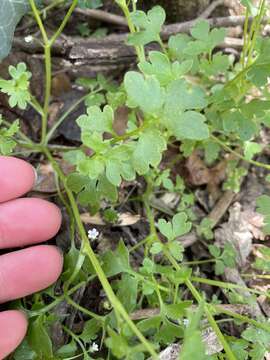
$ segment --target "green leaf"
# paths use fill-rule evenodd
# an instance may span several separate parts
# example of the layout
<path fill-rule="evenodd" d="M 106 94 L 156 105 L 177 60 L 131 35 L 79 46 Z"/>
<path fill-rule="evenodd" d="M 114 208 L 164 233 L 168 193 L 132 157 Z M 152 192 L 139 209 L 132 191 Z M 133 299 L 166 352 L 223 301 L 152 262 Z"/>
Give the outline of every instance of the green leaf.
<path fill-rule="evenodd" d="M 261 214 L 264 215 L 264 223 L 265 225 L 263 231 L 264 229 L 265 234 L 270 234 L 270 196 L 264 195 L 263 195 L 258 198 L 256 203 L 258 208 L 257 207 L 257 211 Z"/>
<path fill-rule="evenodd" d="M 189 83 L 184 79 L 180 79 L 172 82 L 168 87 L 166 96 L 165 109 L 165 116 L 169 116 L 173 118 L 177 118 L 182 111 L 187 110 L 202 109 L 207 106 L 207 103 L 204 90 L 197 86 L 193 85 Z"/>
<path fill-rule="evenodd" d="M 149 75 L 155 75 L 161 84 L 162 85 L 167 85 L 173 78 L 172 67 L 169 59 L 168 56 L 160 52 L 156 51 L 151 51 L 149 54 L 149 58 L 150 62 L 145 61 L 140 63 L 138 65 L 140 69 L 144 74 Z"/>
<path fill-rule="evenodd" d="M 164 305 L 164 309 L 166 316 L 167 316 L 172 319 L 177 320 L 184 316 L 186 309 L 190 307 L 192 305 L 192 301 L 182 301 L 181 303 L 168 305 Z"/>
<path fill-rule="evenodd" d="M 218 258 L 221 254 L 221 249 L 215 245 L 209 245 L 208 248 L 210 253 L 213 257 Z"/>
<path fill-rule="evenodd" d="M 129 254 L 128 250 L 125 246 L 124 242 L 120 241 L 116 251 L 112 252 L 113 251 L 109 251 L 103 255 L 102 259 L 103 261 L 103 269 L 107 276 L 113 276 L 120 273 L 130 269 L 129 260 Z"/>
<path fill-rule="evenodd" d="M 102 6 L 103 4 L 102 0 L 79 0 L 78 2 L 78 6 L 82 8 L 95 9 Z"/>
<path fill-rule="evenodd" d="M 200 322 L 203 312 L 203 304 L 201 304 L 196 312 L 191 312 L 191 315 L 189 317 L 189 324 L 185 332 L 184 337 L 184 341 L 183 346 L 181 350 L 181 360 L 191 360 L 189 359 L 198 360 L 206 360 L 205 349 L 202 339 L 200 329 L 199 331 Z"/>
<path fill-rule="evenodd" d="M 1 91 L 9 96 L 9 104 L 12 108 L 16 106 L 23 110 L 26 109 L 28 103 L 31 99 L 31 95 L 29 91 L 29 87 L 30 83 L 29 80 L 32 75 L 27 69 L 25 63 L 18 63 L 17 67 L 9 66 L 9 73 L 13 80 L 5 80 L 0 78 L 0 87 Z"/>
<path fill-rule="evenodd" d="M 119 300 L 125 308 L 126 309 L 128 313 L 130 313 L 135 310 L 137 302 L 138 285 L 138 281 L 135 277 L 128 274 L 123 274 L 121 279 L 117 284 L 118 289 L 117 294 L 117 296 Z"/>
<path fill-rule="evenodd" d="M 252 82 L 252 83 L 258 87 L 264 86 L 267 83 L 270 69 L 270 41 L 267 37 L 267 39 L 263 39 L 259 53 L 259 55 L 255 62 L 253 63 L 247 73 L 247 79 Z"/>
<path fill-rule="evenodd" d="M 165 12 L 162 7 L 156 6 L 148 11 L 147 14 L 140 10 L 131 13 L 131 19 L 133 23 L 139 30 L 139 31 L 128 36 L 128 43 L 131 45 L 144 45 L 150 42 L 155 41 L 159 41 L 159 34 L 163 25 L 165 21 L 166 16 Z"/>
<path fill-rule="evenodd" d="M 17 120 L 12 123 L 8 128 L 2 126 L 2 117 L 0 113 L 0 154 L 5 155 L 10 155 L 15 147 L 16 146 L 16 142 L 13 138 L 13 137 L 19 130 L 19 121 Z"/>
<path fill-rule="evenodd" d="M 113 133 L 113 128 L 114 114 L 113 110 L 110 106 L 106 105 L 102 111 L 99 106 L 91 106 L 87 108 L 87 115 L 83 115 L 78 118 L 76 122 L 84 133 L 86 131 L 89 132 L 97 132 L 101 133 L 106 132 Z"/>
<path fill-rule="evenodd" d="M 170 54 L 174 59 L 178 59 L 179 61 L 183 61 L 184 57 L 185 59 L 184 51 L 187 47 L 189 42 L 192 42 L 191 37 L 186 34 L 176 34 L 178 35 L 171 36 L 169 39 L 168 45 Z"/>
<path fill-rule="evenodd" d="M 140 321 L 138 324 L 138 329 L 143 332 L 149 331 L 149 330 L 153 329 L 157 329 L 159 328 L 162 321 L 162 317 L 160 316 L 154 316 L 154 317 Z"/>
<path fill-rule="evenodd" d="M 98 320 L 94 319 L 90 319 L 84 323 L 84 326 L 82 334 L 80 335 L 80 339 L 82 339 L 84 343 L 89 343 L 96 339 L 100 330 L 102 327 L 102 325 Z"/>
<path fill-rule="evenodd" d="M 114 356 L 119 359 L 124 358 L 130 351 L 129 346 L 126 340 L 123 336 L 119 335 L 113 330 L 109 328 L 108 331 L 108 333 L 110 337 L 105 340 L 106 345 L 110 348 Z"/>
<path fill-rule="evenodd" d="M 151 76 L 146 79 L 138 72 L 131 71 L 126 73 L 124 80 L 125 89 L 126 89 L 128 97 L 128 105 L 133 108 L 140 107 L 145 113 L 154 114 L 160 110 L 164 102 L 164 92 L 160 86 L 159 82 L 155 77 Z"/>
<path fill-rule="evenodd" d="M 227 55 L 223 55 L 220 53 L 216 53 L 213 57 L 211 61 L 205 58 L 201 60 L 200 68 L 203 73 L 208 76 L 215 76 L 219 74 L 220 73 L 225 73 L 230 65 L 229 58 Z"/>
<path fill-rule="evenodd" d="M 164 219 L 159 219 L 158 224 L 159 231 L 169 240 L 173 240 L 174 239 L 174 235 L 172 226 L 171 222 L 168 222 Z"/>
<path fill-rule="evenodd" d="M 224 274 L 225 269 L 225 265 L 223 261 L 221 260 L 216 260 L 215 267 L 215 273 L 216 275 L 220 275 Z"/>
<path fill-rule="evenodd" d="M 150 251 L 151 254 L 156 255 L 160 253 L 161 252 L 162 252 L 163 247 L 162 243 L 158 242 L 156 242 L 152 244 Z"/>
<path fill-rule="evenodd" d="M 133 165 L 136 171 L 141 175 L 146 174 L 149 170 L 150 166 L 157 167 L 162 159 L 162 153 L 166 148 L 167 145 L 165 140 L 161 133 L 157 130 L 153 130 L 149 129 L 142 133 L 135 148 L 132 159 Z"/>
<path fill-rule="evenodd" d="M 61 357 L 62 358 L 71 357 L 75 355 L 77 351 L 77 347 L 76 342 L 72 339 L 68 344 L 64 345 L 59 349 L 57 351 L 57 355 Z"/>
<path fill-rule="evenodd" d="M 182 244 L 178 241 L 172 241 L 168 243 L 168 247 L 169 251 L 174 258 L 179 261 L 182 261 L 183 259 L 184 248 Z"/>
<path fill-rule="evenodd" d="M 173 121 L 174 129 L 174 134 L 177 139 L 202 140 L 209 138 L 209 131 L 208 127 L 205 123 L 206 119 L 204 115 L 194 111 L 187 111 L 178 117 L 177 121 Z"/>
<path fill-rule="evenodd" d="M 175 215 L 174 216 L 172 220 L 172 222 L 174 238 L 179 237 L 188 233 L 189 232 L 190 232 L 192 225 L 192 223 L 188 221 L 188 217 L 187 217 L 186 213 L 182 212 Z"/>
<path fill-rule="evenodd" d="M 261 256 L 256 258 L 255 262 L 253 265 L 254 268 L 262 271 L 269 272 L 270 270 L 270 249 L 267 247 L 263 246 L 258 249 L 258 252 L 259 250 Z"/>
<path fill-rule="evenodd" d="M 250 327 L 248 328 L 242 332 L 241 337 L 248 341 L 252 343 L 258 343 L 265 346 L 267 348 L 269 347 L 270 337 L 270 333 L 264 330 L 257 328 Z"/>
<path fill-rule="evenodd" d="M 209 34 L 210 28 L 209 24 L 207 20 L 198 20 L 195 25 L 191 30 L 191 34 L 195 39 L 205 41 L 207 38 Z"/>
<path fill-rule="evenodd" d="M 247 140 L 244 144 L 244 155 L 247 160 L 251 160 L 255 155 L 261 152 L 263 148 L 262 145 L 254 142 L 248 141 Z"/>
<path fill-rule="evenodd" d="M 29 0 L 1 0 L 0 13 L 0 61 L 8 55 L 10 51 L 14 34 L 15 29 L 18 23 L 23 16 L 28 12 L 30 8 L 29 4 Z M 36 1 L 37 4 L 40 1 Z"/>
<path fill-rule="evenodd" d="M 30 324 L 28 335 L 28 340 L 29 344 L 33 350 L 37 353 L 38 358 L 46 360 L 53 359 L 53 353 L 52 344 L 51 340 L 44 323 L 45 321 L 45 317 L 43 316 L 39 316 L 34 322 Z"/>
<path fill-rule="evenodd" d="M 28 360 L 32 360 L 36 359 L 37 355 L 30 347 L 26 339 L 24 339 L 22 343 L 17 348 L 14 354 L 13 355 L 14 360 L 23 360 L 27 359 Z"/>
<path fill-rule="evenodd" d="M 258 9 L 254 4 L 252 0 L 240 0 L 241 4 L 247 8 L 251 16 L 256 17 L 258 13 Z"/>

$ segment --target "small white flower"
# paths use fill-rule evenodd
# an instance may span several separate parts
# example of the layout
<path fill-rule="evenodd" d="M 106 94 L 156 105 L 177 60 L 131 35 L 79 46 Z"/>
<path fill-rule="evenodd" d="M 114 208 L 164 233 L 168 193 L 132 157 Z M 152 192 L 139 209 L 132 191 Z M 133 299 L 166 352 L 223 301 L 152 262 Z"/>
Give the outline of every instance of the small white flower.
<path fill-rule="evenodd" d="M 29 35 L 25 37 L 24 40 L 26 43 L 31 43 L 33 40 L 33 36 L 31 35 Z"/>
<path fill-rule="evenodd" d="M 94 229 L 90 229 L 88 232 L 88 237 L 90 240 L 94 240 L 97 239 L 98 235 L 99 237 L 99 233 L 97 229 L 93 228 Z"/>
<path fill-rule="evenodd" d="M 93 342 L 90 348 L 90 352 L 95 352 L 99 351 L 99 347 L 98 344 L 97 344 L 94 342 Z"/>

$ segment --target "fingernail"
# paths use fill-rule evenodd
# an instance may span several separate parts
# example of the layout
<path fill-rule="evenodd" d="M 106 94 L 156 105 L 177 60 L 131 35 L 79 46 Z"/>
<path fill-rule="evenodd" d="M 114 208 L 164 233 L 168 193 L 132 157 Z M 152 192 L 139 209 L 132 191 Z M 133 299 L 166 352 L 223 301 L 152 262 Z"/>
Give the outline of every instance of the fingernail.
<path fill-rule="evenodd" d="M 35 178 L 34 185 L 37 185 L 38 181 L 38 174 L 36 168 L 32 165 L 33 170 Z"/>

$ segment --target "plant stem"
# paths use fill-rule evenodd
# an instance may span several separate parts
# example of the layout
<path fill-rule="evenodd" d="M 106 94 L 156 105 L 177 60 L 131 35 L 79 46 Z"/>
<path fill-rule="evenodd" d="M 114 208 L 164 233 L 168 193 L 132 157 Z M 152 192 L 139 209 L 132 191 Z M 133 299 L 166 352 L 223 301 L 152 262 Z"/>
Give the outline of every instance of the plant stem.
<path fill-rule="evenodd" d="M 45 61 L 45 71 L 46 75 L 45 86 L 45 94 L 43 112 L 42 120 L 41 139 L 41 144 L 45 144 L 45 140 L 47 132 L 47 125 L 49 109 L 49 105 L 51 93 L 52 70 L 51 65 L 51 48 L 50 46 L 47 42 L 44 47 Z"/>
<path fill-rule="evenodd" d="M 213 135 L 211 135 L 211 138 L 226 150 L 231 153 L 235 155 L 237 157 L 242 160 L 258 167 L 264 168 L 268 170 L 270 170 L 270 165 L 253 160 L 246 159 L 245 157 L 236 151 L 232 149 L 222 141 L 220 139 Z"/>
<path fill-rule="evenodd" d="M 62 181 L 71 206 L 77 227 L 83 243 L 83 251 L 89 258 L 93 266 L 103 288 L 116 313 L 119 313 L 126 322 L 131 329 L 154 359 L 158 359 L 158 356 L 152 346 L 138 329 L 131 319 L 123 306 L 114 293 L 108 280 L 93 250 L 90 245 L 89 240 L 85 231 L 76 202 L 72 192 L 67 185 L 65 176 L 60 168 L 58 164 L 53 157 L 48 149 L 44 146 L 43 151 L 46 156 L 51 163 L 60 180 Z"/>
<path fill-rule="evenodd" d="M 209 305 L 205 303 L 204 302 L 200 294 L 189 279 L 187 279 L 186 281 L 185 279 L 185 284 L 192 294 L 193 296 L 199 304 L 203 304 L 204 311 L 209 322 L 209 323 L 216 334 L 225 351 L 227 356 L 229 360 L 236 360 L 236 359 L 231 349 L 223 335 L 216 322 L 209 308 Z M 177 270 L 181 270 L 181 268 L 177 262 L 172 256 L 165 248 L 163 251 L 165 255 L 175 268 Z"/>
<path fill-rule="evenodd" d="M 236 360 L 236 359 L 229 346 L 227 342 L 219 328 L 208 306 L 208 304 L 204 304 L 204 311 L 212 328 L 216 334 L 226 353 L 229 360 Z M 157 240 L 160 241 L 156 231 L 154 218 L 149 204 L 149 196 L 152 192 L 152 188 L 151 179 L 147 178 L 147 187 L 146 191 L 144 195 L 144 200 L 147 216 L 149 220 L 150 226 L 150 231 Z M 203 303 L 203 300 L 201 296 L 188 278 L 184 283 L 188 289 L 189 289 L 193 296 L 199 304 Z M 163 247 L 163 252 L 164 254 L 178 272 L 181 268 L 177 261 L 173 257 L 165 247 Z"/>
<path fill-rule="evenodd" d="M 249 323 L 249 324 L 268 332 L 270 332 L 270 326 L 268 323 L 268 325 L 264 323 L 257 321 L 246 316 L 233 312 L 222 307 L 218 305 L 213 305 L 217 312 L 222 313 L 241 321 L 245 323 Z"/>
<path fill-rule="evenodd" d="M 67 302 L 68 303 L 76 309 L 77 309 L 83 313 L 84 313 L 90 317 L 91 317 L 97 320 L 97 321 L 104 322 L 104 317 L 100 315 L 96 314 L 85 308 L 81 306 L 72 300 L 70 297 L 66 296 L 65 298 Z"/>
<path fill-rule="evenodd" d="M 62 32 L 66 25 L 76 6 L 77 6 L 78 0 L 73 0 L 71 5 L 64 18 L 61 24 L 55 33 L 52 37 L 49 42 L 49 43 L 51 47 Z"/>
<path fill-rule="evenodd" d="M 206 284 L 213 286 L 219 287 L 231 290 L 234 289 L 244 290 L 258 295 L 263 295 L 267 297 L 268 298 L 270 298 L 270 294 L 255 289 L 251 289 L 247 287 L 239 285 L 233 283 L 229 283 L 216 280 L 214 280 L 198 277 L 193 276 L 190 278 L 192 282 L 196 282 Z"/>
<path fill-rule="evenodd" d="M 88 94 L 87 94 L 83 96 L 72 105 L 71 106 L 54 124 L 48 132 L 46 136 L 45 143 L 46 146 L 51 139 L 53 135 L 56 130 L 62 123 L 67 117 L 68 115 L 74 111 L 77 107 L 79 105 L 90 95 Z M 94 94 L 100 91 L 100 90 L 90 93 L 93 94 Z"/>
<path fill-rule="evenodd" d="M 126 18 L 131 35 L 132 34 L 136 33 L 136 29 L 132 21 L 130 12 L 128 7 L 126 3 L 126 0 L 122 0 L 121 2 L 119 1 L 117 2 L 118 4 L 121 8 Z M 136 53 L 139 60 L 141 62 L 145 60 L 144 48 L 141 46 L 135 46 Z"/>
<path fill-rule="evenodd" d="M 248 57 L 247 61 L 247 65 L 251 64 L 253 52 L 256 44 L 257 37 L 260 27 L 262 18 L 263 18 L 265 6 L 265 0 L 262 0 L 260 1 L 259 10 L 260 8 L 259 13 L 255 19 L 254 20 L 254 30 L 251 36 L 252 36 L 252 40 L 250 45 Z"/>
<path fill-rule="evenodd" d="M 29 0 L 33 13 L 34 16 L 41 32 L 43 39 L 44 45 L 48 43 L 48 38 L 47 33 L 44 26 L 38 10 L 35 3 L 35 0 Z"/>

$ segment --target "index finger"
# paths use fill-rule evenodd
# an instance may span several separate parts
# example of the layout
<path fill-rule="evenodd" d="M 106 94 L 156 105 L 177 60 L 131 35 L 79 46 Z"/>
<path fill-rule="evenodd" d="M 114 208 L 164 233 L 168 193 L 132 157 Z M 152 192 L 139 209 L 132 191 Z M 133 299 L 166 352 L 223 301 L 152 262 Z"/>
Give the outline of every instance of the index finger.
<path fill-rule="evenodd" d="M 0 156 L 0 203 L 14 199 L 21 196 L 31 190 L 35 182 L 35 170 L 31 165 L 24 161 L 20 159 L 14 157 L 6 156 Z"/>

